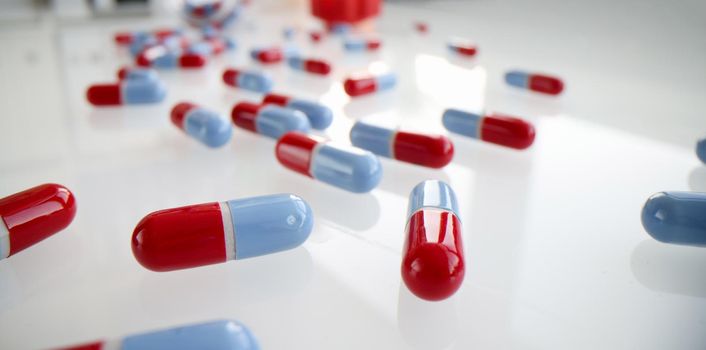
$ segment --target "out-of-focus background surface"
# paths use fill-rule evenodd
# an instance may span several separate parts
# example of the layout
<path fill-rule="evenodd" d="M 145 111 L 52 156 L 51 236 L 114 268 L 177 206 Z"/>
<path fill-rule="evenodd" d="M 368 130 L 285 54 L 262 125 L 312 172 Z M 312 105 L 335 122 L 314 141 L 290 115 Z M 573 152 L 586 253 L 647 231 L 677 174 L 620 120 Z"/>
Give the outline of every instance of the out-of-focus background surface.
<path fill-rule="evenodd" d="M 306 32 L 323 26 L 310 15 L 306 1 L 252 1 L 228 35 L 239 42 L 235 52 L 212 59 L 204 70 L 160 73 L 170 92 L 161 105 L 94 108 L 85 101 L 85 89 L 92 83 L 114 81 L 117 67 L 130 62 L 129 55 L 112 42 L 114 32 L 184 25 L 179 16 L 180 0 L 124 5 L 63 0 L 59 1 L 7 1 L 0 4 L 0 197 L 44 182 L 64 183 L 77 197 L 78 213 L 70 228 L 13 257 L 0 261 L 0 349 L 44 348 L 218 318 L 234 318 L 249 326 L 265 349 L 347 349 L 376 348 L 463 349 L 706 349 L 706 249 L 659 244 L 645 233 L 638 218 L 645 199 L 661 190 L 706 191 L 706 168 L 694 155 L 695 140 L 706 135 L 706 2 L 695 0 L 661 1 L 388 1 L 373 30 L 384 41 L 380 53 L 352 55 L 341 50 L 341 38 L 331 37 L 316 45 L 309 42 Z M 236 128 L 230 145 L 216 150 L 204 148 L 169 123 L 168 112 L 177 101 L 190 100 L 228 115 L 236 101 L 259 101 L 259 95 L 224 86 L 220 74 L 226 66 L 261 68 L 275 77 L 276 91 L 321 101 L 334 109 L 335 123 L 322 134 L 345 143 L 353 121 L 363 120 L 415 130 L 445 133 L 439 119 L 444 108 L 506 112 L 533 121 L 538 136 L 531 150 L 518 152 L 455 136 L 456 159 L 443 170 L 432 170 L 384 159 L 383 183 L 368 195 L 352 194 L 293 173 L 279 165 L 273 155 L 274 141 Z M 143 269 L 133 258 L 129 242 L 133 228 L 145 214 L 159 209 L 280 192 L 294 192 L 309 202 L 317 216 L 314 231 L 304 246 L 278 254 L 183 271 L 156 273 Z M 401 281 L 399 273 L 409 190 L 425 178 L 446 180 L 459 196 L 467 268 L 464 286 L 449 300 L 430 304 L 413 296 Z M 303 52 L 329 60 L 335 67 L 329 78 L 313 78 L 280 65 L 262 68 L 249 59 L 247 52 L 253 45 L 281 43 L 283 27 L 295 28 L 295 41 Z M 342 91 L 341 82 L 348 73 L 362 69 L 396 71 L 401 83 L 393 92 L 352 100 Z M 560 97 L 539 96 L 504 85 L 503 74 L 514 67 L 562 76 L 567 88 Z M 455 35 L 477 42 L 479 55 L 470 60 L 449 55 L 444 43 Z M 427 22 L 429 34 L 415 32 L 415 21 Z"/>

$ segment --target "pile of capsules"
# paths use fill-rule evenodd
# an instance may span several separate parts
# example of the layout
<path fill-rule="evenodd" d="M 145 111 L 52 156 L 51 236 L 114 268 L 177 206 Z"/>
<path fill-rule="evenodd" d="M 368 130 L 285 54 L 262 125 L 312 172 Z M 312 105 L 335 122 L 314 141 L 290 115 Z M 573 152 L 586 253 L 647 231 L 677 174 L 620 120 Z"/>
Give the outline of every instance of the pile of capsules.
<path fill-rule="evenodd" d="M 369 192 L 377 186 L 383 176 L 379 156 L 432 168 L 442 168 L 452 161 L 455 146 L 447 136 L 389 129 L 358 121 L 350 130 L 350 145 L 338 143 L 308 134 L 311 129 L 324 130 L 334 122 L 331 109 L 319 103 L 272 92 L 274 80 L 264 72 L 228 68 L 222 74 L 223 84 L 264 94 L 261 103 L 241 102 L 233 106 L 230 121 L 209 109 L 187 101 L 178 103 L 171 109 L 170 120 L 187 135 L 208 147 L 221 147 L 230 141 L 233 125 L 276 140 L 275 155 L 284 167 L 327 184 L 355 193 Z M 259 256 L 295 248 L 306 241 L 313 227 L 314 213 L 306 202 L 295 194 L 276 194 L 167 209 L 148 214 L 136 225 L 130 244 L 136 260 L 145 268 L 155 271 L 170 271 Z M 172 29 L 115 34 L 115 43 L 128 46 L 136 66 L 120 68 L 117 83 L 93 85 L 88 88 L 86 99 L 95 106 L 160 103 L 168 91 L 155 69 L 196 68 L 204 66 L 208 57 L 237 47 L 233 40 L 224 36 L 221 30 L 240 16 L 240 3 L 230 7 L 224 2 L 217 1 L 198 5 L 187 2 L 184 11 L 187 22 L 201 31 L 201 39 L 194 42 L 187 39 L 182 30 Z M 402 279 L 411 292 L 425 300 L 436 301 L 448 298 L 460 288 L 465 275 L 465 264 L 460 217 L 456 196 L 448 183 L 427 179 L 412 189 L 409 200 L 401 272 Z M 43 184 L 0 200 L 0 258 L 6 258 L 67 227 L 76 213 L 76 199 L 67 188 L 56 184 Z M 236 321 L 215 321 L 81 345 L 65 349 L 105 349 L 117 343 L 120 349 L 258 349 L 257 341 L 246 327 Z M 664 242 L 706 246 L 706 194 L 663 191 L 649 199 L 642 213 L 643 226 L 655 238 Z M 535 137 L 535 128 L 528 121 L 508 115 L 475 113 L 448 108 L 441 116 L 441 123 L 450 132 L 519 150 L 531 147 Z M 322 60 L 302 57 L 294 47 L 252 47 L 249 57 L 265 65 L 286 61 L 290 68 L 325 76 L 332 70 L 330 64 Z M 544 94 L 557 95 L 563 91 L 563 82 L 557 77 L 511 70 L 505 74 L 506 84 Z M 395 73 L 349 76 L 342 83 L 345 93 L 355 97 L 392 89 L 398 84 Z M 329 27 L 331 33 L 344 33 L 343 50 L 356 52 L 381 49 L 380 39 L 351 35 L 351 25 L 340 24 Z M 478 48 L 464 39 L 451 39 L 446 46 L 455 54 L 473 58 Z M 706 142 L 704 138 L 697 145 L 697 154 L 706 164 Z M 317 43 L 327 33 L 311 30 L 310 39 Z M 420 33 L 428 32 L 427 24 L 414 23 Z M 292 35 L 292 29 L 285 29 L 284 38 Z"/>

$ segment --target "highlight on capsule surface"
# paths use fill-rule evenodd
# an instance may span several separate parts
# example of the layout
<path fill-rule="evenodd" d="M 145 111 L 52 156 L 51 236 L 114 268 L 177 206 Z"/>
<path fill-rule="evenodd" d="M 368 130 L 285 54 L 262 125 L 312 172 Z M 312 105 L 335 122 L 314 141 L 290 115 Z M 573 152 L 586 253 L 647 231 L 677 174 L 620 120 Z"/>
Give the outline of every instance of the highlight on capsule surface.
<path fill-rule="evenodd" d="M 297 131 L 308 132 L 311 126 L 305 114 L 297 110 L 286 108 L 271 104 L 264 104 L 260 105 L 247 102 L 242 102 L 235 105 L 232 110 L 231 116 L 235 125 L 241 128 L 276 139 L 288 131 Z"/>
<path fill-rule="evenodd" d="M 646 202 L 642 210 L 641 219 L 643 226 L 649 235 L 660 242 L 693 246 L 706 247 L 706 193 L 692 192 L 666 191 L 653 194 Z"/>
<path fill-rule="evenodd" d="M 505 78 L 506 83 L 513 86 L 533 91 L 551 95 L 558 95 L 564 90 L 564 83 L 560 78 L 544 74 L 534 73 L 530 73 L 518 70 L 514 70 L 506 73 Z"/>
<path fill-rule="evenodd" d="M 0 199 L 0 260 L 4 259 L 32 246 L 69 226 L 75 216 L 77 210 L 75 197 L 70 190 L 61 185 L 49 183 L 33 187 Z"/>
<path fill-rule="evenodd" d="M 279 94 L 269 93 L 264 96 L 262 103 L 265 104 L 272 104 L 299 111 L 305 114 L 309 121 L 312 128 L 319 130 L 323 130 L 329 127 L 333 121 L 333 113 L 330 108 L 320 103 L 291 97 Z"/>
<path fill-rule="evenodd" d="M 207 146 L 213 148 L 223 146 L 230 140 L 232 133 L 232 126 L 228 120 L 222 117 L 217 113 L 188 102 L 180 102 L 173 107 L 171 111 L 170 118 L 173 124 L 190 136 Z"/>
<path fill-rule="evenodd" d="M 167 271 L 189 268 L 264 255 L 291 249 L 300 245 L 308 238 L 313 226 L 313 212 L 307 203 L 301 198 L 292 194 L 277 194 L 257 197 L 193 205 L 153 212 L 144 217 L 137 225 L 133 233 L 131 245 L 134 256 L 139 263 L 146 268 L 155 271 Z"/>
<path fill-rule="evenodd" d="M 288 132 L 281 137 L 277 143 L 275 153 L 279 162 L 288 169 L 351 192 L 358 193 L 369 192 L 379 184 L 382 176 L 382 167 L 378 159 L 373 153 L 359 148 L 333 143 L 322 138 L 298 132 Z"/>
<path fill-rule="evenodd" d="M 520 150 L 527 149 L 533 144 L 535 137 L 535 130 L 533 125 L 529 122 L 519 118 L 505 115 L 495 114 L 484 115 L 455 109 L 446 109 L 442 116 L 442 123 L 448 131 L 476 139 Z"/>
<path fill-rule="evenodd" d="M 266 93 L 272 90 L 274 83 L 272 78 L 266 73 L 257 71 L 253 71 L 234 69 L 230 68 L 225 70 L 222 76 L 224 83 L 227 85 L 252 91 L 262 93 Z"/>
<path fill-rule="evenodd" d="M 453 143 L 447 136 L 400 131 L 384 128 L 359 121 L 354 124 L 350 132 L 350 140 L 353 145 L 370 151 L 377 155 L 427 167 L 440 168 L 449 164 L 453 157 L 454 151 Z"/>
<path fill-rule="evenodd" d="M 454 294 L 460 287 L 463 281 L 465 273 L 465 261 L 462 240 L 462 230 L 455 193 L 447 183 L 435 180 L 427 180 L 415 186 L 410 195 L 406 228 L 406 241 L 402 252 L 403 256 L 401 267 L 402 279 L 411 292 L 420 298 L 431 301 L 443 300 Z"/>

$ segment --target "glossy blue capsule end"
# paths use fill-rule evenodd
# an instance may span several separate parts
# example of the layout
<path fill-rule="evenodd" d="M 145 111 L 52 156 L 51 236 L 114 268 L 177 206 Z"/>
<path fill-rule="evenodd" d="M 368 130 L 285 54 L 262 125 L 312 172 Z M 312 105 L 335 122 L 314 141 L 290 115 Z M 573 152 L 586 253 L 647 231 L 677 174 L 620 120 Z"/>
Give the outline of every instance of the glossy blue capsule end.
<path fill-rule="evenodd" d="M 310 122 L 312 128 L 319 130 L 323 130 L 329 127 L 333 121 L 333 113 L 330 108 L 318 103 L 304 100 L 293 99 L 288 102 L 287 107 L 304 113 Z"/>
<path fill-rule="evenodd" d="M 518 87 L 522 88 L 526 88 L 528 85 L 529 76 L 527 73 L 520 71 L 510 71 L 505 74 L 505 80 L 507 84 Z"/>
<path fill-rule="evenodd" d="M 319 180 L 343 189 L 357 193 L 363 193 L 368 192 L 375 188 L 379 183 L 382 177 L 382 167 L 377 157 L 372 153 L 359 148 L 351 147 L 336 146 L 328 144 L 323 144 L 318 148 L 311 167 L 311 173 L 313 177 Z"/>
<path fill-rule="evenodd" d="M 184 125 L 184 129 L 186 133 L 208 146 L 214 148 L 225 145 L 230 139 L 232 134 L 232 127 L 231 123 L 214 112 L 201 108 L 196 108 L 188 113 L 185 118 Z"/>
<path fill-rule="evenodd" d="M 428 207 L 451 211 L 460 219 L 457 201 L 455 193 L 449 185 L 442 181 L 434 180 L 426 180 L 415 186 L 411 193 L 409 202 L 408 213 L 408 218 L 417 211 L 422 208 Z"/>
<path fill-rule="evenodd" d="M 705 164 L 706 164 L 706 138 L 702 139 L 697 142 L 696 150 L 696 153 L 699 159 Z"/>
<path fill-rule="evenodd" d="M 125 337 L 122 342 L 121 350 L 143 350 L 147 349 L 154 350 L 260 350 L 258 342 L 248 328 L 236 321 L 222 320 L 179 327 Z"/>
<path fill-rule="evenodd" d="M 136 80 L 125 80 L 122 84 L 122 95 L 123 103 L 128 104 L 144 104 L 157 103 L 163 101 L 166 95 L 166 85 L 160 81 L 140 80 Z"/>
<path fill-rule="evenodd" d="M 274 83 L 271 77 L 265 73 L 243 71 L 238 74 L 237 79 L 237 83 L 238 87 L 256 92 L 262 93 L 266 93 L 272 90 Z"/>
<path fill-rule="evenodd" d="M 305 133 L 309 132 L 311 127 L 308 119 L 302 112 L 295 110 L 273 105 L 267 105 L 260 110 L 255 121 L 256 125 L 256 129 L 258 133 L 272 138 L 277 139 L 285 133 L 291 131 L 300 131 Z"/>
<path fill-rule="evenodd" d="M 391 73 L 386 73 L 381 75 L 376 78 L 377 87 L 377 91 L 382 91 L 389 90 L 395 87 L 397 83 L 397 76 L 395 73 L 389 72 Z"/>
<path fill-rule="evenodd" d="M 455 109 L 448 109 L 444 111 L 442 118 L 442 124 L 448 131 L 473 138 L 479 138 L 480 124 L 483 117 L 480 115 Z"/>
<path fill-rule="evenodd" d="M 377 155 L 389 158 L 393 158 L 391 142 L 394 135 L 394 130 L 384 128 L 368 124 L 362 122 L 358 122 L 351 128 L 350 135 L 351 143 L 355 146 L 372 152 Z"/>
<path fill-rule="evenodd" d="M 642 211 L 642 223 L 644 228 L 652 237 L 661 242 L 706 247 L 706 193 L 690 192 L 659 192 L 650 197 L 645 204 Z"/>

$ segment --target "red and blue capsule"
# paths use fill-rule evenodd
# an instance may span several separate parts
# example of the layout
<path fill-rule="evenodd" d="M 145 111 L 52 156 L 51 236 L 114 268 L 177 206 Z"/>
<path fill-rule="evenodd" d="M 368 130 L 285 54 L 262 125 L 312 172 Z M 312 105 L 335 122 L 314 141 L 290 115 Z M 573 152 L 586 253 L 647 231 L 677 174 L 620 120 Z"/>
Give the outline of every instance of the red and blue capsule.
<path fill-rule="evenodd" d="M 328 75 L 331 71 L 331 67 L 329 63 L 325 61 L 319 59 L 303 58 L 298 56 L 294 56 L 287 59 L 288 66 L 293 69 L 310 73 L 318 75 Z"/>
<path fill-rule="evenodd" d="M 179 50 L 170 50 L 161 46 L 157 46 L 146 50 L 139 55 L 136 60 L 136 64 L 141 67 L 151 67 L 159 69 L 170 69 L 183 68 L 190 69 L 203 67 L 206 63 L 206 59 L 203 55 L 191 53 L 183 53 Z"/>
<path fill-rule="evenodd" d="M 305 114 L 309 121 L 312 128 L 319 130 L 323 130 L 327 128 L 332 124 L 333 118 L 333 113 L 331 109 L 326 106 L 316 102 L 299 99 L 279 94 L 270 93 L 265 95 L 262 102 L 264 104 L 273 104 L 299 111 Z"/>
<path fill-rule="evenodd" d="M 462 111 L 457 109 L 447 109 L 443 114 L 442 119 L 442 123 L 446 129 L 453 133 L 516 149 L 522 150 L 529 147 L 533 144 L 535 137 L 535 128 L 531 123 L 522 119 L 510 116 L 494 114 L 486 115 Z"/>
<path fill-rule="evenodd" d="M 226 69 L 223 74 L 222 78 L 225 84 L 233 87 L 240 88 L 260 93 L 266 93 L 272 90 L 274 83 L 272 78 L 267 73 L 258 71 L 233 69 Z"/>
<path fill-rule="evenodd" d="M 222 117 L 217 113 L 188 102 L 181 102 L 174 106 L 171 112 L 171 120 L 173 124 L 190 136 L 208 147 L 215 148 L 223 146 L 230 140 L 232 133 L 232 125 L 227 119 Z"/>
<path fill-rule="evenodd" d="M 89 87 L 86 93 L 87 101 L 96 106 L 108 106 L 138 104 L 151 104 L 158 103 L 164 100 L 167 91 L 166 86 L 162 81 L 145 79 L 126 79 L 118 83 L 102 84 L 96 84 Z"/>
<path fill-rule="evenodd" d="M 452 142 L 447 136 L 407 132 L 380 127 L 359 121 L 352 128 L 350 132 L 350 140 L 353 145 L 370 151 L 379 156 L 390 158 L 418 165 L 434 168 L 441 168 L 450 163 L 454 154 L 454 147 Z"/>
<path fill-rule="evenodd" d="M 148 68 L 134 67 L 123 66 L 118 70 L 117 75 L 119 81 L 130 80 L 141 80 L 157 82 L 159 78 L 156 70 Z"/>
<path fill-rule="evenodd" d="M 345 80 L 343 86 L 345 91 L 349 96 L 353 97 L 390 90 L 396 86 L 397 82 L 397 75 L 392 72 L 385 73 L 376 75 L 368 74 L 350 77 Z"/>
<path fill-rule="evenodd" d="M 383 43 L 378 39 L 370 39 L 362 38 L 348 37 L 344 39 L 343 45 L 346 51 L 352 52 L 356 52 L 375 51 L 379 49 Z"/>
<path fill-rule="evenodd" d="M 466 56 L 472 57 L 476 55 L 478 51 L 477 46 L 466 40 L 462 39 L 455 38 L 450 40 L 447 44 L 448 49 L 453 52 L 461 55 Z"/>
<path fill-rule="evenodd" d="M 251 58 L 263 64 L 271 64 L 278 63 L 282 61 L 286 58 L 291 57 L 297 54 L 297 49 L 292 46 L 278 47 L 280 46 L 274 46 L 270 47 L 258 47 L 251 49 L 250 54 Z"/>
<path fill-rule="evenodd" d="M 262 105 L 246 102 L 242 102 L 235 105 L 232 110 L 231 117 L 235 125 L 241 128 L 275 139 L 277 139 L 287 132 L 294 131 L 309 132 L 311 126 L 305 114 L 297 110 L 282 107 L 270 104 L 266 105 Z"/>
<path fill-rule="evenodd" d="M 563 81 L 557 77 L 544 74 L 533 73 L 517 70 L 506 72 L 505 78 L 506 83 L 513 86 L 541 93 L 552 95 L 558 95 L 563 91 L 564 87 Z"/>
<path fill-rule="evenodd" d="M 279 139 L 276 146 L 276 157 L 281 164 L 291 170 L 348 191 L 356 193 L 363 193 L 371 191 L 379 184 L 382 176 L 382 167 L 377 157 L 369 151 L 354 147 L 332 143 L 322 138 L 305 134 L 300 132 L 288 132 Z"/>

